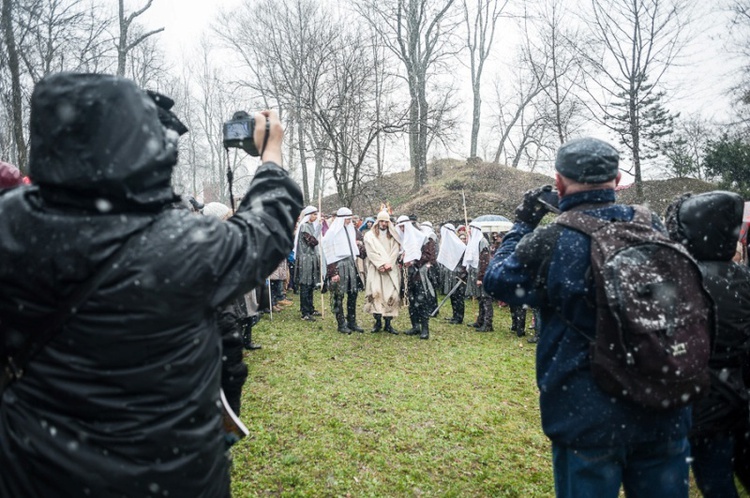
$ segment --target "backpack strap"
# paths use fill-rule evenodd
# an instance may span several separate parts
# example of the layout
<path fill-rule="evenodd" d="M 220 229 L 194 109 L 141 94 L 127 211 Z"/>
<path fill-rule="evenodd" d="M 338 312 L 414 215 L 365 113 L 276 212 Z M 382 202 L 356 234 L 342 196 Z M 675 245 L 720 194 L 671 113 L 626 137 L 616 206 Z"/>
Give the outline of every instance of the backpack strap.
<path fill-rule="evenodd" d="M 554 222 L 580 232 L 589 236 L 607 225 L 610 221 L 602 219 L 577 211 L 567 211 L 562 213 L 556 218 Z"/>
<path fill-rule="evenodd" d="M 652 226 L 652 213 L 649 209 L 644 206 L 640 205 L 631 205 L 634 211 L 634 215 L 632 221 L 634 223 L 645 225 Z"/>
<path fill-rule="evenodd" d="M 593 233 L 610 223 L 610 220 L 598 218 L 576 210 L 572 210 L 561 213 L 555 220 L 555 222 L 590 236 Z M 634 212 L 631 222 L 642 225 L 652 226 L 652 212 L 644 206 L 640 205 L 632 205 Z"/>

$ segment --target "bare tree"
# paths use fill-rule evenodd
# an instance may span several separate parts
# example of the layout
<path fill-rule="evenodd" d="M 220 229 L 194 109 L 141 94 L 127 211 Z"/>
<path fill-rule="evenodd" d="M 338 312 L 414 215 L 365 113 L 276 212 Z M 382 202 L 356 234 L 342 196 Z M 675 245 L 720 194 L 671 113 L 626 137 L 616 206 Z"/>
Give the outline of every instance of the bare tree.
<path fill-rule="evenodd" d="M 307 161 L 309 116 L 302 102 L 310 99 L 309 92 L 314 91 L 325 59 L 330 56 L 340 29 L 331 12 L 325 9 L 315 0 L 275 0 L 251 1 L 247 0 L 241 9 L 222 14 L 220 21 L 221 27 L 214 30 L 226 46 L 237 55 L 252 76 L 243 83 L 265 100 L 277 103 L 292 131 L 287 138 L 293 146 L 300 165 L 301 181 L 305 202 L 311 202 Z M 314 176 L 319 177 L 317 170 Z"/>
<path fill-rule="evenodd" d="M 358 0 L 357 9 L 379 35 L 383 44 L 402 62 L 406 75 L 410 97 L 409 136 L 410 162 L 415 171 L 414 188 L 418 189 L 427 182 L 427 160 L 429 124 L 429 105 L 427 93 L 427 83 L 432 69 L 448 56 L 454 55 L 456 51 L 451 45 L 451 36 L 457 25 L 451 18 L 451 9 L 455 0 Z"/>
<path fill-rule="evenodd" d="M 127 57 L 133 49 L 142 43 L 148 38 L 165 30 L 163 27 L 149 31 L 145 31 L 137 33 L 131 33 L 134 21 L 151 7 L 153 0 L 148 0 L 145 6 L 128 14 L 125 11 L 124 0 L 118 0 L 118 19 L 119 35 L 116 43 L 117 51 L 117 76 L 125 76 Z"/>
<path fill-rule="evenodd" d="M 495 81 L 495 101 L 498 106 L 495 116 L 496 122 L 494 128 L 500 136 L 496 146 L 493 160 L 493 164 L 499 164 L 502 156 L 506 165 L 509 157 L 513 157 L 513 166 L 517 167 L 526 144 L 529 143 L 528 135 L 536 129 L 542 119 L 534 105 L 549 83 L 547 80 L 536 78 L 527 66 L 522 61 L 513 80 L 512 94 L 507 95 L 500 86 L 499 82 Z"/>
<path fill-rule="evenodd" d="M 558 145 L 565 143 L 579 126 L 585 108 L 577 93 L 582 82 L 583 74 L 577 50 L 581 43 L 577 28 L 570 28 L 573 23 L 568 17 L 562 0 L 549 0 L 536 4 L 536 9 L 523 17 L 524 26 L 523 58 L 534 78 L 538 80 L 545 98 L 539 109 L 555 133 Z"/>
<path fill-rule="evenodd" d="M 27 172 L 27 153 L 26 142 L 23 130 L 24 122 L 20 66 L 20 59 L 17 49 L 13 23 L 13 8 L 14 2 L 10 0 L 3 0 L 1 17 L 5 46 L 7 53 L 7 59 L 11 80 L 11 116 L 15 156 L 14 157 L 17 166 L 25 175 Z"/>
<path fill-rule="evenodd" d="M 379 134 L 396 130 L 405 119 L 396 115 L 394 109 L 381 110 L 387 118 L 383 120 L 378 119 L 374 100 L 378 80 L 372 51 L 362 34 L 342 31 L 336 45 L 321 66 L 315 86 L 307 89 L 303 94 L 311 97 L 305 104 L 322 132 L 326 135 L 329 147 L 326 151 L 332 165 L 332 173 L 340 201 L 345 205 L 350 205 L 361 188 L 362 180 L 369 166 L 372 173 L 373 153 L 372 148 Z"/>
<path fill-rule="evenodd" d="M 466 45 L 469 51 L 470 58 L 471 84 L 473 98 L 472 117 L 469 158 L 476 157 L 481 115 L 481 80 L 486 60 L 490 56 L 498 20 L 509 2 L 507 0 L 463 0 L 464 20 L 466 27 Z"/>
<path fill-rule="evenodd" d="M 675 63 L 686 42 L 686 32 L 693 0 L 591 0 L 592 18 L 584 19 L 589 29 L 590 41 L 579 52 L 589 68 L 586 83 L 596 84 L 587 87 L 593 103 L 594 114 L 600 123 L 617 134 L 621 142 L 630 152 L 638 200 L 642 199 L 642 161 L 650 128 L 654 140 L 669 133 L 669 116 L 660 105 L 660 85 L 667 70 Z M 652 120 L 645 119 L 647 107 L 651 107 Z"/>

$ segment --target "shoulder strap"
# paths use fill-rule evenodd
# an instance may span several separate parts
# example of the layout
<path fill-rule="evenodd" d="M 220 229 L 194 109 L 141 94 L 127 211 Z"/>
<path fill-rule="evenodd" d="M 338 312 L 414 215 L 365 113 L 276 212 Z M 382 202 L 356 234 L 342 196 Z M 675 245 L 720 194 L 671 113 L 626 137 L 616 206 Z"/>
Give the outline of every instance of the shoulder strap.
<path fill-rule="evenodd" d="M 611 221 L 598 218 L 579 211 L 572 210 L 561 213 L 554 222 L 591 236 L 590 235 L 607 225 Z M 652 226 L 652 212 L 644 206 L 640 205 L 632 205 L 634 213 L 631 223 L 642 225 Z"/>
<path fill-rule="evenodd" d="M 7 356 L 4 371 L 0 371 L 0 392 L 13 381 L 21 378 L 25 367 L 61 329 L 63 324 L 69 317 L 77 312 L 110 273 L 112 268 L 116 266 L 121 257 L 134 245 L 141 233 L 154 224 L 158 217 L 154 216 L 149 222 L 131 234 L 125 242 L 101 264 L 95 273 L 89 279 L 76 289 L 59 305 L 57 309 L 43 320 L 41 326 L 41 332 L 36 340 L 30 341 L 27 347 L 17 353 L 14 357 Z"/>
<path fill-rule="evenodd" d="M 565 226 L 590 236 L 593 233 L 607 225 L 609 221 L 602 219 L 577 211 L 567 211 L 562 213 L 555 219 L 555 223 Z"/>

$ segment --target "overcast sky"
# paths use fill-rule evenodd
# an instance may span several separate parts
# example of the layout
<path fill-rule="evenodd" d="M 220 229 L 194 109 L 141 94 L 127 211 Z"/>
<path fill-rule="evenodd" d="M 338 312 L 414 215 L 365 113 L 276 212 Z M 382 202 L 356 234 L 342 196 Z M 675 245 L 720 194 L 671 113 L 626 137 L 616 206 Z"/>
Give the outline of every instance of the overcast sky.
<path fill-rule="evenodd" d="M 669 99 L 666 104 L 671 111 L 681 113 L 683 117 L 699 113 L 704 118 L 720 121 L 727 121 L 730 111 L 730 101 L 726 94 L 731 82 L 737 62 L 727 53 L 724 43 L 726 32 L 726 19 L 706 12 L 697 12 L 690 43 L 683 52 L 682 67 L 671 67 L 666 80 Z M 149 28 L 165 27 L 165 31 L 158 36 L 171 62 L 175 64 L 194 53 L 201 35 L 208 32 L 220 9 L 237 8 L 243 0 L 154 0 L 151 9 L 139 19 Z M 495 43 L 500 57 L 514 55 L 515 50 L 513 46 L 516 42 L 506 23 Z M 483 78 L 483 88 L 489 97 L 493 77 L 492 69 L 501 73 L 504 69 L 497 61 L 493 68 L 487 70 Z M 463 98 L 468 106 L 471 99 L 468 87 L 469 75 L 466 69 L 458 67 L 455 76 L 466 82 L 467 91 Z M 127 0 L 126 5 L 130 10 L 143 6 L 146 0 Z M 454 151 L 448 151 L 447 155 L 458 157 L 465 155 L 464 147 L 460 146 Z M 698 2 L 698 9 L 710 9 L 710 4 Z M 600 130 L 594 129 L 587 133 L 598 135 Z M 468 133 L 470 126 L 467 121 L 464 125 Z"/>

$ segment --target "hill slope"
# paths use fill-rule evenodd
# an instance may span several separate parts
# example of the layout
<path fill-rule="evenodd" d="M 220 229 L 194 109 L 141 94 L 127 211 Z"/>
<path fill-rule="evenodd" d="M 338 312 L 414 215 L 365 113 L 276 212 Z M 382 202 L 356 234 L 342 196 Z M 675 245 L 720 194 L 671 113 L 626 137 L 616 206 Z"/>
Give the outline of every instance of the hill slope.
<path fill-rule="evenodd" d="M 553 178 L 545 175 L 523 171 L 502 165 L 481 162 L 469 163 L 459 160 L 445 159 L 430 163 L 428 183 L 418 192 L 413 191 L 413 170 L 385 176 L 381 179 L 366 183 L 351 207 L 354 212 L 363 216 L 375 215 L 383 202 L 389 202 L 395 214 L 417 214 L 420 220 L 431 220 L 436 226 L 443 223 L 463 221 L 464 215 L 462 192 L 465 196 L 468 220 L 484 214 L 499 214 L 512 219 L 514 210 L 526 190 L 554 182 Z M 646 181 L 643 185 L 645 204 L 662 215 L 668 203 L 678 195 L 687 192 L 699 193 L 715 189 L 715 185 L 698 180 L 685 178 L 668 180 Z M 635 187 L 618 190 L 618 201 L 625 203 L 634 203 L 636 194 Z M 340 205 L 337 195 L 323 198 L 324 212 L 334 212 Z"/>

